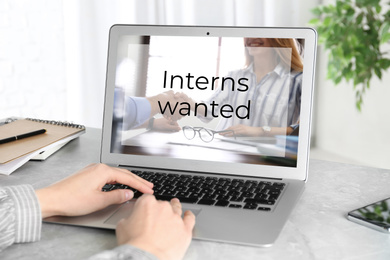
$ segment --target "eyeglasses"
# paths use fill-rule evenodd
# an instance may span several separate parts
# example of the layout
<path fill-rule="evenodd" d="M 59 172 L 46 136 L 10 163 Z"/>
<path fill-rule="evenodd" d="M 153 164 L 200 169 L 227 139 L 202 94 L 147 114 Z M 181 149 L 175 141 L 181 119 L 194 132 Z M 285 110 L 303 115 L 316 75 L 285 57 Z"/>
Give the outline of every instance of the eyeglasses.
<path fill-rule="evenodd" d="M 200 139 L 205 142 L 210 142 L 214 139 L 214 135 L 218 133 L 229 132 L 231 132 L 232 133 L 234 138 L 235 138 L 234 131 L 232 130 L 228 130 L 216 131 L 209 129 L 208 129 L 201 127 L 197 127 L 185 126 L 182 128 L 185 137 L 190 140 L 194 138 L 196 134 L 196 132 L 198 132 Z"/>

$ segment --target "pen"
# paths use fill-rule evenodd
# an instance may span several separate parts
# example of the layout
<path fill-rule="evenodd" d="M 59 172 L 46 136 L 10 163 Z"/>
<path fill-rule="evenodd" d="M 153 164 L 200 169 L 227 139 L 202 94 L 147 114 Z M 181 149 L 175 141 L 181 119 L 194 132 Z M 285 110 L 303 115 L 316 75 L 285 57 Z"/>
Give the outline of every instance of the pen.
<path fill-rule="evenodd" d="M 0 139 L 0 144 L 2 144 L 10 142 L 21 139 L 34 136 L 45 133 L 46 131 L 46 129 L 39 129 L 41 130 L 37 130 L 23 134 L 6 138 L 2 139 Z"/>

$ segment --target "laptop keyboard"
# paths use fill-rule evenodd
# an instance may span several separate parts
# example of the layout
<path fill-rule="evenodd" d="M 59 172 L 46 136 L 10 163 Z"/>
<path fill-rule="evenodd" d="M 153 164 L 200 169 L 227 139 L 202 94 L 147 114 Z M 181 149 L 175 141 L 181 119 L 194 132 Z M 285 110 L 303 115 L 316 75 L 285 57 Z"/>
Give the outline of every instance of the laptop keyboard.
<path fill-rule="evenodd" d="M 173 198 L 177 198 L 183 203 L 188 203 L 232 208 L 253 210 L 270 211 L 272 206 L 276 203 L 286 185 L 287 184 L 281 182 L 261 181 L 247 180 L 235 178 L 217 177 L 209 177 L 193 175 L 187 175 L 146 171 L 133 171 L 131 172 L 153 183 L 154 185 L 154 194 L 156 199 L 169 201 Z M 134 198 L 140 197 L 142 193 L 126 185 L 120 184 L 106 184 L 102 190 L 107 191 L 118 189 L 130 189 L 134 191 Z"/>

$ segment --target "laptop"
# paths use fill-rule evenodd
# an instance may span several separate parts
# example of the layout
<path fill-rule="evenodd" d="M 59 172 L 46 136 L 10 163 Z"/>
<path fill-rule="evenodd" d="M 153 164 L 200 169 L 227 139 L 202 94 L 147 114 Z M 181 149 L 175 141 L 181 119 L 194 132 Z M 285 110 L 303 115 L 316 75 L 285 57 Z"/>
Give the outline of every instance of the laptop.
<path fill-rule="evenodd" d="M 109 33 L 107 72 L 101 152 L 101 162 L 113 166 L 125 168 L 155 184 L 155 197 L 165 201 L 177 196 L 183 204 L 183 211 L 190 210 L 197 216 L 193 235 L 195 239 L 264 247 L 273 245 L 303 192 L 308 177 L 310 134 L 317 36 L 315 30 L 306 28 L 175 26 L 137 25 L 113 25 Z M 50 217 L 46 222 L 110 229 L 114 229 L 120 219 L 130 214 L 136 198 L 142 195 L 135 190 L 135 199 L 120 205 L 114 205 L 100 211 L 81 217 Z M 120 184 L 112 184 L 103 187 L 104 192 L 119 188 L 130 188 Z"/>

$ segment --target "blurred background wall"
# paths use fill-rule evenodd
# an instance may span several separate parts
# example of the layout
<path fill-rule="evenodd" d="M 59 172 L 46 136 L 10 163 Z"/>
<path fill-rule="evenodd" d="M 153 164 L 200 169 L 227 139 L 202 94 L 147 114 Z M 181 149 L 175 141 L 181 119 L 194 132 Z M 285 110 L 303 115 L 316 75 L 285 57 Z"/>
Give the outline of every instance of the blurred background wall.
<path fill-rule="evenodd" d="M 313 16 L 310 10 L 320 4 L 332 3 L 332 0 L 299 0 L 295 1 L 273 0 L 138 0 L 65 0 L 0 0 L 0 118 L 13 116 L 41 118 L 77 122 L 92 127 L 101 127 L 104 94 L 108 31 L 112 24 L 119 23 L 185 25 L 290 26 L 307 26 L 309 21 Z M 390 169 L 390 137 L 390 111 L 388 103 L 390 96 L 390 87 L 386 85 L 390 78 L 390 72 L 386 73 L 381 81 L 375 79 L 372 83 L 372 87 L 366 94 L 362 111 L 358 112 L 355 107 L 355 100 L 351 85 L 343 82 L 336 87 L 331 81 L 326 79 L 327 56 L 323 49 L 318 47 L 312 139 L 312 151 L 313 157 L 368 165 Z"/>

